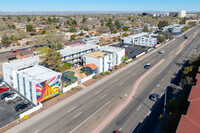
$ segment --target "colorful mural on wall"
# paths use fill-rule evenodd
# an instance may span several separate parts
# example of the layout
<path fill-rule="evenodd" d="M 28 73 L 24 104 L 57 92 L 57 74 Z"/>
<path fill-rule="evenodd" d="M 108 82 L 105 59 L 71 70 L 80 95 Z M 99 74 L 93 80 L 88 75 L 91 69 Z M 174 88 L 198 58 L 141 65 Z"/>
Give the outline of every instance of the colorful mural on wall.
<path fill-rule="evenodd" d="M 36 84 L 36 89 L 37 103 L 39 103 L 43 101 L 47 100 L 59 94 L 59 88 L 62 84 L 61 79 L 62 75 L 59 75 L 59 76 L 52 78 L 46 81 L 42 82 L 38 84 Z"/>

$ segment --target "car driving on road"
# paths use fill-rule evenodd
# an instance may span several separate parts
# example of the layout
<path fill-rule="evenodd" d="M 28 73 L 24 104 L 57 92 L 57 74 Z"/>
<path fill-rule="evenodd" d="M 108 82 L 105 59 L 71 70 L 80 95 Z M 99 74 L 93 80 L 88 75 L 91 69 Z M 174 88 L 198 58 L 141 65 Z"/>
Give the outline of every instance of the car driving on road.
<path fill-rule="evenodd" d="M 159 97 L 160 96 L 156 93 L 152 94 L 151 94 L 149 98 L 151 99 L 149 100 L 156 101 L 157 101 Z"/>
<path fill-rule="evenodd" d="M 152 64 L 148 63 L 143 67 L 146 69 L 150 68 L 152 66 L 150 65 Z"/>
<path fill-rule="evenodd" d="M 164 50 L 162 49 L 158 51 L 159 54 L 163 54 L 164 52 Z"/>

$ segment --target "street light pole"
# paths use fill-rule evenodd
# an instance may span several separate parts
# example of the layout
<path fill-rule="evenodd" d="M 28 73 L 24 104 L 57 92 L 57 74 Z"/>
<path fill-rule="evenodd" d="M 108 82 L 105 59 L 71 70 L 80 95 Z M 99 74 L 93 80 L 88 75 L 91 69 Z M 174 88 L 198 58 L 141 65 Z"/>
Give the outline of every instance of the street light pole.
<path fill-rule="evenodd" d="M 165 105 L 166 107 L 166 103 L 167 93 L 167 88 L 165 88 L 159 85 L 156 86 L 163 88 L 165 92 L 164 107 L 163 110 L 163 114 L 165 114 L 166 110 Z"/>

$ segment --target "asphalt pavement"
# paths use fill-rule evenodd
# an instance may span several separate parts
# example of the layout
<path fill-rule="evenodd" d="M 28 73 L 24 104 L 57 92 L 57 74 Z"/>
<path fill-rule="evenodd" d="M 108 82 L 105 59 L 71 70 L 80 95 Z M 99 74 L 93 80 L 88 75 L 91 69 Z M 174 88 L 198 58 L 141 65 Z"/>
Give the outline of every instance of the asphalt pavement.
<path fill-rule="evenodd" d="M 108 133 L 119 129 L 126 133 L 133 131 L 135 127 L 137 127 L 138 123 L 144 119 L 146 115 L 148 115 L 154 103 L 148 99 L 150 93 L 155 93 L 162 94 L 164 89 L 156 87 L 158 84 L 164 87 L 168 85 L 172 75 L 175 73 L 180 66 L 177 66 L 176 63 L 177 62 L 190 52 L 193 47 L 199 43 L 200 35 L 199 37 L 199 33 L 196 38 L 193 38 L 195 32 L 199 30 L 199 28 L 195 28 L 187 33 L 188 38 L 186 42 L 182 43 L 185 41 L 182 36 L 170 43 L 162 46 L 159 48 L 151 52 L 136 60 L 132 63 L 98 82 L 92 85 L 86 89 L 44 111 L 30 119 L 15 127 L 8 131 L 8 133 L 14 132 L 17 133 L 55 133 L 53 132 L 61 133 L 65 132 L 68 133 L 89 133 L 93 131 L 100 125 L 105 122 L 106 118 L 113 114 L 114 111 L 125 102 L 130 95 L 135 84 L 139 77 L 148 71 L 143 67 L 146 63 L 151 62 L 152 67 L 162 60 L 165 60 L 148 74 L 140 83 L 134 96 L 130 102 L 119 114 L 115 114 L 113 118 L 108 121 L 108 125 L 100 132 L 104 132 Z M 159 54 L 157 53 L 161 48 L 165 50 L 165 54 Z"/>

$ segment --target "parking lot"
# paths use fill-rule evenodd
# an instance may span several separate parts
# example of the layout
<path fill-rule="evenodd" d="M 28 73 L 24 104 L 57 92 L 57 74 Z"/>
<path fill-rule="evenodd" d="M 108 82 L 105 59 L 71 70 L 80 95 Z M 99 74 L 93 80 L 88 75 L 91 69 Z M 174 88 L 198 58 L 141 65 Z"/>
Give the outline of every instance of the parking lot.
<path fill-rule="evenodd" d="M 32 106 L 30 103 L 29 106 L 25 108 L 20 111 L 16 111 L 15 109 L 16 105 L 20 104 L 21 103 L 28 103 L 26 99 L 25 101 L 24 98 L 18 94 L 15 90 L 10 89 L 8 90 L 0 93 L 0 96 L 5 93 L 14 93 L 18 96 L 17 97 L 11 100 L 8 100 L 6 103 L 5 99 L 1 99 L 0 97 L 0 128 L 18 119 L 20 114 L 32 108 Z M 5 88 L 8 86 L 4 85 L 2 86 L 0 86 L 0 88 Z"/>
<path fill-rule="evenodd" d="M 132 59 L 136 58 L 136 56 L 142 53 L 147 51 L 147 50 L 151 48 L 151 47 L 140 46 L 138 45 L 124 44 L 118 44 L 114 45 L 111 45 L 115 47 L 125 48 L 126 56 L 128 56 L 129 60 L 131 57 Z"/>

